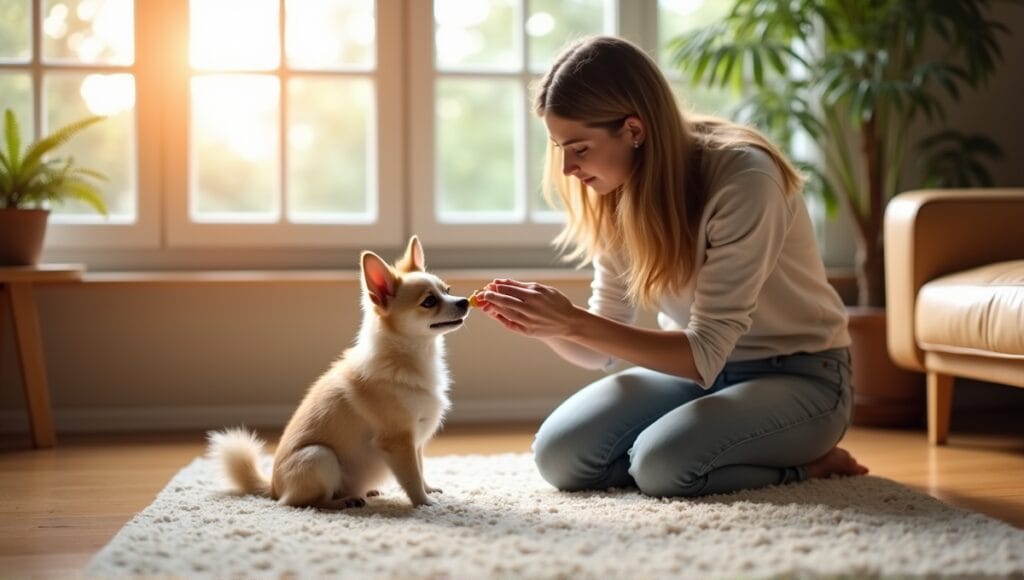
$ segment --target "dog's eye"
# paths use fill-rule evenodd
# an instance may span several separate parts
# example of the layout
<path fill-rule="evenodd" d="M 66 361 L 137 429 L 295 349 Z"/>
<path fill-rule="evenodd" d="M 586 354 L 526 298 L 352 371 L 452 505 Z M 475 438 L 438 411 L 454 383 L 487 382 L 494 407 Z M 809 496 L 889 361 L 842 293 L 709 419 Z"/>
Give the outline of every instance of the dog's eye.
<path fill-rule="evenodd" d="M 421 302 L 421 306 L 427 308 L 432 308 L 436 305 L 438 301 L 436 297 L 432 294 L 430 294 Z"/>

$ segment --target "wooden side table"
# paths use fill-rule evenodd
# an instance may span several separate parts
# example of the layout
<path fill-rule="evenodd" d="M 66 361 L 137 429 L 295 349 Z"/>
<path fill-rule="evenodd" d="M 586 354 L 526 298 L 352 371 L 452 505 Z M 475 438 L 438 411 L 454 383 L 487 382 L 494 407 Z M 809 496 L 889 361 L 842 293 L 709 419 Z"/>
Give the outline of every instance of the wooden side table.
<path fill-rule="evenodd" d="M 55 446 L 56 438 L 42 348 L 41 334 L 33 291 L 34 285 L 63 282 L 76 282 L 81 280 L 84 272 L 84 266 L 77 264 L 43 264 L 36 266 L 0 267 L 0 331 L 7 310 L 6 305 L 9 301 L 17 353 L 19 358 L 27 407 L 31 428 L 33 443 L 37 448 Z"/>

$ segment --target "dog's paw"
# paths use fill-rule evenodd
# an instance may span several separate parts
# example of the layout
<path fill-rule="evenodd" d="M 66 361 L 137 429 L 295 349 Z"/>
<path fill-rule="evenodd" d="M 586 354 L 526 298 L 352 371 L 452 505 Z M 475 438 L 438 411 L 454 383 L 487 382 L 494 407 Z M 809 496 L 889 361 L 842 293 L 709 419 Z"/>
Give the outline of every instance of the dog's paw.
<path fill-rule="evenodd" d="M 333 499 L 324 506 L 331 509 L 337 509 L 360 508 L 366 505 L 365 499 L 358 497 L 347 497 L 341 498 Z"/>
<path fill-rule="evenodd" d="M 439 488 L 432 487 L 428 485 L 425 485 L 425 489 L 426 493 L 431 494 L 439 494 L 443 493 L 443 490 Z"/>
<path fill-rule="evenodd" d="M 422 498 L 410 498 L 414 507 L 419 507 L 435 505 L 437 502 L 433 499 L 424 495 Z"/>

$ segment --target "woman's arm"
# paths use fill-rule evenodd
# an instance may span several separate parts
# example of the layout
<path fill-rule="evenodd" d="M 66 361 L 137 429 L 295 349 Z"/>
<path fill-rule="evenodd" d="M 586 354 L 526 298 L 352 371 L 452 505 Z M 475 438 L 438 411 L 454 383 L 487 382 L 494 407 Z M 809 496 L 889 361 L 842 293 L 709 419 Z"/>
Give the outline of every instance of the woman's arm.
<path fill-rule="evenodd" d="M 543 337 L 538 339 L 545 344 L 554 352 L 563 359 L 577 366 L 591 370 L 601 370 L 609 368 L 614 361 L 612 357 L 561 337 Z"/>
<path fill-rule="evenodd" d="M 706 384 L 697 371 L 689 341 L 684 332 L 648 329 L 618 322 L 595 314 L 573 305 L 566 296 L 553 287 L 535 283 L 525 283 L 512 280 L 497 280 L 491 284 L 481 297 L 487 302 L 483 310 L 508 328 L 526 336 L 541 339 L 560 354 L 559 349 L 567 349 L 567 343 L 601 354 L 604 362 L 611 356 L 654 370 L 687 378 Z"/>

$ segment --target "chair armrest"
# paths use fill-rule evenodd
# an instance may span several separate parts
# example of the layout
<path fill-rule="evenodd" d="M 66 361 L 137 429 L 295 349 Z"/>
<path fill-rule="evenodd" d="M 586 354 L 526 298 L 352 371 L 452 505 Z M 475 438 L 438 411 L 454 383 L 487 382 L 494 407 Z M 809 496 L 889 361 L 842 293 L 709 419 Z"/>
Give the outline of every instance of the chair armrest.
<path fill-rule="evenodd" d="M 897 365 L 914 370 L 924 370 L 922 351 L 918 348 L 915 335 L 915 307 L 918 290 L 928 281 L 946 274 L 994 262 L 1024 258 L 1024 188 L 997 189 L 924 190 L 908 192 L 895 196 L 887 206 L 884 220 L 887 332 L 889 354 Z"/>

